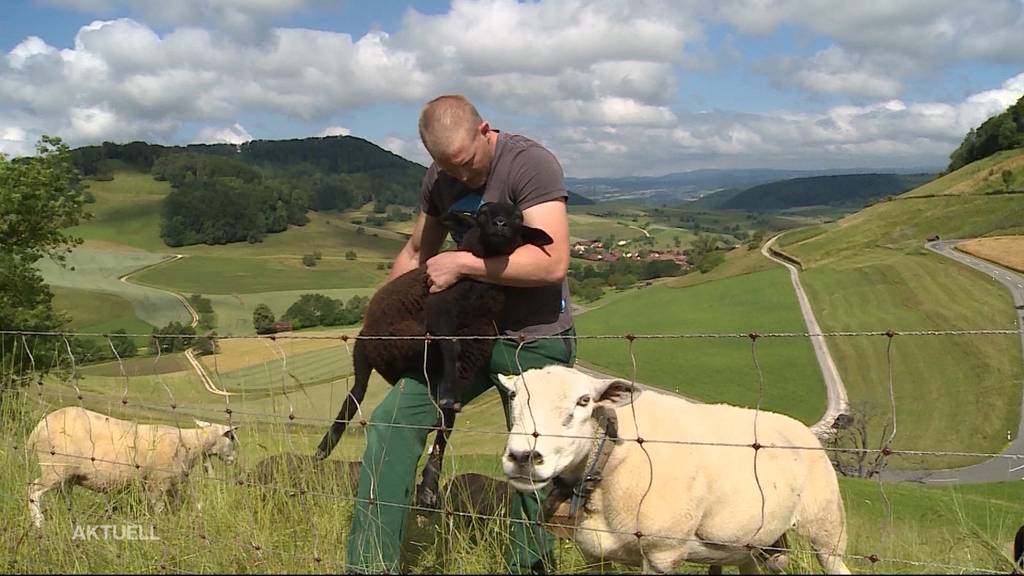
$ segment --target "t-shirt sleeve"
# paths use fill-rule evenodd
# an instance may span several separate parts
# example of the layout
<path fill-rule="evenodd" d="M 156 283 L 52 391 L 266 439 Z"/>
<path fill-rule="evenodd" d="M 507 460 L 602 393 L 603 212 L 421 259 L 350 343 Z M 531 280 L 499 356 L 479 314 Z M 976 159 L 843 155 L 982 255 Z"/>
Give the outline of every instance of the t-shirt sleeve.
<path fill-rule="evenodd" d="M 512 201 L 522 210 L 544 202 L 560 199 L 566 199 L 568 195 L 565 187 L 563 170 L 557 160 L 551 152 L 540 146 L 529 146 L 517 155 L 510 171 Z"/>
<path fill-rule="evenodd" d="M 432 163 L 423 177 L 421 184 L 421 210 L 428 215 L 435 217 L 441 216 L 441 212 L 437 203 L 431 192 L 437 185 L 439 168 L 436 163 Z"/>

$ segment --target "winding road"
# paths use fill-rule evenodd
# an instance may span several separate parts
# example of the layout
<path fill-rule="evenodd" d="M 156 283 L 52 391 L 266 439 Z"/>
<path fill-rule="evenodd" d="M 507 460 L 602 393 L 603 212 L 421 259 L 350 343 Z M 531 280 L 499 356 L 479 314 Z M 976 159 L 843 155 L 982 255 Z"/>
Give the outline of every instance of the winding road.
<path fill-rule="evenodd" d="M 1008 481 L 1024 480 L 1024 459 L 1004 458 L 996 457 L 976 465 L 960 468 L 924 471 L 884 471 L 881 476 L 883 480 L 894 481 L 910 481 L 940 484 L 971 484 Z M 955 245 L 966 240 L 946 240 L 926 243 L 927 249 L 985 273 L 1003 285 L 1010 291 L 1015 307 L 1015 323 L 1020 333 L 1022 352 L 1024 354 L 1024 332 L 1021 328 L 1024 324 L 1024 274 L 1013 271 L 987 261 L 956 250 Z M 1024 456 L 1024 395 L 1021 397 L 1021 420 L 1018 425 L 1016 437 L 1001 454 Z"/>
<path fill-rule="evenodd" d="M 824 337 L 815 317 L 799 278 L 799 271 L 794 265 L 771 254 L 771 248 L 780 235 L 776 235 L 761 246 L 761 253 L 767 258 L 785 266 L 790 271 L 790 277 L 796 293 L 808 333 L 812 334 L 811 342 L 825 382 L 827 391 L 827 405 L 826 412 L 818 422 L 810 427 L 819 438 L 824 439 L 831 435 L 833 423 L 838 416 L 848 411 L 848 399 L 844 384 L 831 355 Z"/>
<path fill-rule="evenodd" d="M 235 395 L 217 388 L 199 361 L 195 356 L 191 347 L 185 349 L 185 357 L 197 373 L 206 390 L 214 394 L 222 396 L 230 396 Z M 168 293 L 172 295 L 179 300 L 189 313 L 192 319 L 190 326 L 194 328 L 198 325 L 199 319 L 199 315 L 185 297 L 174 291 L 148 286 L 148 287 Z M 142 268 L 130 272 L 119 277 L 119 280 L 127 284 L 131 284 L 128 280 L 129 276 L 154 266 L 166 264 L 184 258 L 184 255 L 179 254 L 175 254 L 173 258 Z"/>

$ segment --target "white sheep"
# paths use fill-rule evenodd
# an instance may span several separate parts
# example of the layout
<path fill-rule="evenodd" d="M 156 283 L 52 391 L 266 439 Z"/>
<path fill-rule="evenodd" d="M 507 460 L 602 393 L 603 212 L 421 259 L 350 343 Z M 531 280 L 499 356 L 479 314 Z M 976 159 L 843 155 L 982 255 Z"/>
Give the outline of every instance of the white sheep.
<path fill-rule="evenodd" d="M 512 394 L 511 413 L 512 425 L 503 461 L 504 471 L 517 491 L 540 490 L 557 479 L 557 484 L 578 484 L 595 452 L 602 429 L 597 422 L 602 409 L 614 411 L 620 440 L 613 442 L 600 478 L 585 505 L 563 531 L 592 561 L 612 561 L 641 566 L 645 572 L 666 573 L 682 560 L 713 565 L 739 565 L 743 574 L 757 570 L 756 553 L 776 547 L 790 527 L 809 539 L 826 573 L 850 573 L 842 560 L 847 541 L 845 513 L 834 470 L 820 443 L 806 425 L 786 416 L 764 411 L 757 413 L 755 451 L 755 411 L 727 405 L 696 404 L 675 396 L 640 389 L 626 380 L 598 380 L 572 368 L 553 366 L 525 371 L 521 377 L 500 375 L 500 382 Z M 804 447 L 800 449 L 775 448 L 771 446 Z"/>
<path fill-rule="evenodd" d="M 29 485 L 29 510 L 35 527 L 42 527 L 41 497 L 45 492 L 62 483 L 69 487 L 79 485 L 97 492 L 109 492 L 123 488 L 134 482 L 141 482 L 157 511 L 162 510 L 164 497 L 169 496 L 177 501 L 179 484 L 200 460 L 215 455 L 229 465 L 235 461 L 238 445 L 234 431 L 237 427 L 194 420 L 200 428 L 182 429 L 173 426 L 137 424 L 78 407 L 64 407 L 50 413 L 41 419 L 28 438 L 25 446 L 37 453 L 41 475 Z"/>

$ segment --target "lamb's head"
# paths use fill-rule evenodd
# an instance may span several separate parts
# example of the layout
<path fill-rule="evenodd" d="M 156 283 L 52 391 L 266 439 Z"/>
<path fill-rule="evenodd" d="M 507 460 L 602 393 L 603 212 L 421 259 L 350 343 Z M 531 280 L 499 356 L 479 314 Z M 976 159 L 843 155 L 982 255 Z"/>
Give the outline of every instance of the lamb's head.
<path fill-rule="evenodd" d="M 571 477 L 580 472 L 594 446 L 594 440 L 601 432 L 597 416 L 600 410 L 611 410 L 629 404 L 641 391 L 627 380 L 614 379 L 603 380 L 591 377 L 575 369 L 554 365 L 543 368 L 527 370 L 520 376 L 499 375 L 500 384 L 511 394 L 510 409 L 511 428 L 503 460 L 503 470 L 516 490 L 529 491 L 543 488 L 555 477 Z"/>
<path fill-rule="evenodd" d="M 227 464 L 233 464 L 236 460 L 239 447 L 238 439 L 235 432 L 239 427 L 212 423 L 196 419 L 195 422 L 205 435 L 204 456 L 217 456 Z"/>
<path fill-rule="evenodd" d="M 522 212 L 516 205 L 505 202 L 491 202 L 480 205 L 475 216 L 457 212 L 449 212 L 442 217 L 442 222 L 454 232 L 464 234 L 459 248 L 470 251 L 480 258 L 486 257 L 509 255 L 522 245 L 531 244 L 538 246 L 545 246 L 553 243 L 553 239 L 543 230 L 524 225 Z"/>

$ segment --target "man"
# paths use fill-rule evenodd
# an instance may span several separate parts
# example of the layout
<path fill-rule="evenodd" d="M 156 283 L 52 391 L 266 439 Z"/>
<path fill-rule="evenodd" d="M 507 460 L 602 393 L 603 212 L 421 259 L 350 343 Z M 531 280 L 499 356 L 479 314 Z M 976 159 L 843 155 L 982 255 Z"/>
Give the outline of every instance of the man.
<path fill-rule="evenodd" d="M 495 377 L 555 363 L 571 365 L 575 362 L 575 344 L 566 277 L 569 259 L 569 239 L 563 171 L 554 156 L 539 144 L 522 136 L 499 132 L 483 121 L 474 106 L 462 96 L 448 95 L 429 101 L 421 112 L 419 128 L 422 141 L 434 161 L 423 179 L 421 212 L 412 235 L 396 258 L 388 281 L 425 263 L 432 293 L 442 291 L 465 277 L 507 286 L 506 308 L 497 330 L 509 339 L 497 340 L 489 367 L 476 377 L 462 401 L 464 405 L 494 385 L 500 390 L 508 421 L 508 399 Z M 412 501 L 417 463 L 422 454 L 429 430 L 439 415 L 426 384 L 408 376 L 395 385 L 370 417 L 355 512 L 347 546 L 348 570 L 358 572 L 397 572 L 408 508 Z M 473 213 L 482 202 L 509 201 L 521 208 L 525 224 L 545 230 L 555 242 L 548 247 L 522 246 L 509 256 L 481 259 L 461 250 L 438 253 L 448 232 L 439 218 L 450 209 Z M 553 538 L 532 521 L 539 519 L 540 504 L 536 495 L 521 494 L 513 499 L 509 564 L 512 572 L 544 571 L 553 549 Z M 535 338 L 539 336 L 562 336 L 558 338 Z"/>

